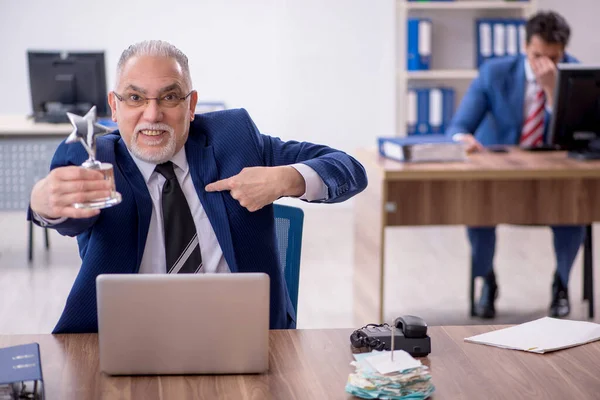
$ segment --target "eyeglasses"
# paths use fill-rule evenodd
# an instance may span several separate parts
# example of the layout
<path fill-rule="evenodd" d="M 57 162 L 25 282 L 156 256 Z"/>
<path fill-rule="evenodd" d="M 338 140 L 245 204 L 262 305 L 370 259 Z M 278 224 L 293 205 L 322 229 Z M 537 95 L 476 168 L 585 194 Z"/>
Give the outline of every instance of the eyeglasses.
<path fill-rule="evenodd" d="M 130 93 L 123 95 L 121 95 L 113 91 L 114 94 L 118 100 L 125 103 L 129 107 L 136 108 L 147 105 L 150 100 L 156 100 L 159 107 L 169 108 L 173 108 L 179 105 L 184 101 L 191 95 L 193 91 L 190 91 L 187 95 L 183 97 L 179 97 L 174 93 L 170 93 L 160 97 L 154 98 L 148 98 L 143 96 L 136 93 Z"/>

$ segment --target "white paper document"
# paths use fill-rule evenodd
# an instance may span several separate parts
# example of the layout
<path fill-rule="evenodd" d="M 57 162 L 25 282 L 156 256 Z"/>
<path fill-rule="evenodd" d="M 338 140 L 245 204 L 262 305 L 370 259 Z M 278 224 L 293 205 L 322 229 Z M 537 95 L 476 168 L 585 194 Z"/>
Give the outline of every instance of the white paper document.
<path fill-rule="evenodd" d="M 490 345 L 503 348 L 527 351 L 537 353 L 543 353 L 568 348 L 595 341 L 600 339 L 600 324 L 582 321 L 574 321 L 545 317 L 527 323 L 474 336 L 463 339 L 467 342 Z"/>
<path fill-rule="evenodd" d="M 395 372 L 421 367 L 422 363 L 414 358 L 408 353 L 402 350 L 394 350 L 394 359 L 392 362 L 390 351 L 384 351 L 380 352 L 374 351 L 370 353 L 366 353 L 355 355 L 355 359 L 360 362 L 364 360 L 371 367 L 381 374 L 385 374 Z"/>

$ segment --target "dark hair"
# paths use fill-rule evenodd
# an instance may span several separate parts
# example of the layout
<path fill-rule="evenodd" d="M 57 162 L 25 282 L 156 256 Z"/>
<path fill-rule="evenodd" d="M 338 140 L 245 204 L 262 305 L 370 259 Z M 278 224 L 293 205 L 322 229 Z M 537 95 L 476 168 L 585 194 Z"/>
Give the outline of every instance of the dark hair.
<path fill-rule="evenodd" d="M 534 35 L 538 35 L 544 42 L 551 44 L 559 44 L 566 46 L 570 37 L 571 30 L 566 20 L 558 13 L 551 11 L 545 12 L 538 12 L 527 21 L 526 26 L 526 42 L 530 43 L 531 39 Z"/>

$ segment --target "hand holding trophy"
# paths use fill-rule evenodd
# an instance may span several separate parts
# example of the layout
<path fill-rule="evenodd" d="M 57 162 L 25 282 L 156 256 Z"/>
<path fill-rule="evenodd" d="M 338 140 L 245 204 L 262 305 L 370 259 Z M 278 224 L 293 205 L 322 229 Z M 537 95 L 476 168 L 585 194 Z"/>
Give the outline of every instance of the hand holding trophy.
<path fill-rule="evenodd" d="M 109 163 L 102 163 L 95 159 L 96 153 L 96 136 L 104 135 L 111 132 L 111 130 L 95 122 L 96 118 L 96 108 L 94 105 L 84 117 L 70 113 L 66 113 L 69 119 L 74 128 L 66 140 L 66 143 L 71 143 L 80 142 L 88 153 L 90 157 L 80 166 L 84 168 L 101 171 L 104 175 L 104 179 L 111 182 L 111 189 L 109 197 L 96 199 L 83 203 L 76 203 L 72 205 L 76 208 L 101 209 L 113 206 L 119 204 L 122 199 L 121 194 L 117 192 L 115 187 L 113 166 Z"/>

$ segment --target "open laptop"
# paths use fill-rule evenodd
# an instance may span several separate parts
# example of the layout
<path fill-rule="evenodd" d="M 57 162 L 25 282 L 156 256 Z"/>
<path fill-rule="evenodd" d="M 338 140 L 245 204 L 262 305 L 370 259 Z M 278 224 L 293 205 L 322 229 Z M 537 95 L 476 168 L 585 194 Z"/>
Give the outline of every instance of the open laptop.
<path fill-rule="evenodd" d="M 237 273 L 231 274 L 121 274 L 99 275 L 96 279 L 99 333 L 100 370 L 112 375 L 162 374 L 227 374 L 260 373 L 268 371 L 269 290 L 269 276 L 263 273 Z"/>

